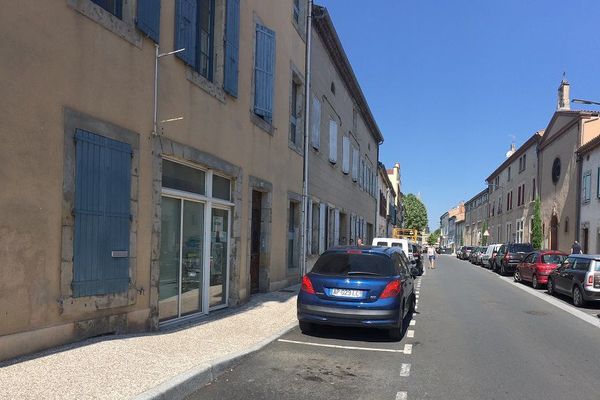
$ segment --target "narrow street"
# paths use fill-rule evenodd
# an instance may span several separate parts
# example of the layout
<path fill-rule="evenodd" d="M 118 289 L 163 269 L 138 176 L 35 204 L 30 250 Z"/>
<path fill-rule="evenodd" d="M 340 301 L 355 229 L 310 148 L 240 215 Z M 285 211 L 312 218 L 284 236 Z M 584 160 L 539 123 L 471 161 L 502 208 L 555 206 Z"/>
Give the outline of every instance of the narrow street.
<path fill-rule="evenodd" d="M 429 270 L 421 279 L 418 308 L 401 342 L 388 341 L 386 333 L 357 329 L 323 328 L 310 335 L 304 335 L 296 328 L 189 397 L 193 399 L 504 399 L 596 399 L 597 362 L 600 358 L 600 338 L 597 327 L 535 296 L 498 275 L 450 256 L 439 256 L 437 270 Z"/>

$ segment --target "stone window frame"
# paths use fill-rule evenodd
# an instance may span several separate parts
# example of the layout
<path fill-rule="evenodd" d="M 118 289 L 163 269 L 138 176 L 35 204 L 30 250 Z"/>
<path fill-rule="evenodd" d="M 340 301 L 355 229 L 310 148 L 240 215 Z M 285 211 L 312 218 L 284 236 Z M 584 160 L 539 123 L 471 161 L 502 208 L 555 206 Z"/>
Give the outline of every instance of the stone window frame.
<path fill-rule="evenodd" d="M 225 56 L 225 37 L 226 7 L 225 0 L 214 0 L 213 32 L 212 55 L 212 81 L 197 72 L 193 66 L 186 65 L 185 72 L 187 80 L 224 104 L 226 103 L 226 99 L 225 92 L 223 88 L 224 82 Z"/>
<path fill-rule="evenodd" d="M 137 0 L 123 1 L 123 7 L 122 18 L 120 19 L 91 0 L 66 0 L 67 5 L 81 14 L 87 17 L 131 44 L 141 49 L 144 36 L 136 28 L 135 23 Z"/>
<path fill-rule="evenodd" d="M 288 133 L 288 147 L 300 155 L 303 155 L 303 149 L 304 145 L 303 141 L 304 123 L 304 110 L 305 106 L 304 85 L 304 77 L 297 66 L 290 60 L 290 73 L 288 86 L 290 90 L 289 99 L 289 107 L 290 119 L 294 110 L 291 109 L 293 104 L 292 93 L 292 85 L 297 85 L 298 87 L 296 98 L 296 140 L 294 143 L 291 139 L 291 132 Z"/>
<path fill-rule="evenodd" d="M 302 233 L 303 225 L 301 220 L 302 216 L 302 203 L 303 195 L 290 191 L 288 191 L 286 205 L 286 232 L 285 257 L 286 267 L 285 269 L 287 277 L 293 276 L 297 276 L 300 268 L 300 262 L 298 262 L 298 267 L 291 267 L 286 263 L 289 259 L 289 247 L 287 237 L 288 232 L 289 234 L 289 223 L 290 207 L 290 203 L 293 202 L 298 204 L 298 210 L 300 217 L 298 220 L 298 229 L 299 233 L 298 238 L 299 241 Z M 301 258 L 302 255 L 302 251 L 303 250 L 299 249 L 298 253 Z"/>
<path fill-rule="evenodd" d="M 307 0 L 298 0 L 299 4 L 298 15 L 298 21 L 295 20 L 294 15 L 294 5 L 292 0 L 292 5 L 290 15 L 291 22 L 301 39 L 305 42 L 306 40 L 306 11 L 308 6 L 307 4 Z"/>
<path fill-rule="evenodd" d="M 261 248 L 259 260 L 259 292 L 268 292 L 271 284 L 271 279 L 270 274 L 272 269 L 271 258 L 272 226 L 273 183 L 255 176 L 250 175 L 248 179 L 249 181 L 247 194 L 248 196 L 248 216 L 247 239 L 247 252 L 246 256 L 247 276 L 247 284 L 246 286 L 247 294 L 251 293 L 250 267 L 251 263 L 252 220 L 252 192 L 257 191 L 262 193 L 261 218 L 264 220 L 261 223 Z"/>
<path fill-rule="evenodd" d="M 227 299 L 229 307 L 240 305 L 239 288 L 241 269 L 241 230 L 243 198 L 242 194 L 243 180 L 243 169 L 218 157 L 192 147 L 161 136 L 154 136 L 152 145 L 153 149 L 152 172 L 152 207 L 153 211 L 151 241 L 150 282 L 150 317 L 152 329 L 159 329 L 159 308 L 160 258 L 161 228 L 162 171 L 162 164 L 163 158 L 177 160 L 211 170 L 220 175 L 222 173 L 231 179 L 231 201 L 234 205 L 231 209 L 231 228 L 229 260 L 229 298 Z"/>
<path fill-rule="evenodd" d="M 99 310 L 133 305 L 136 303 L 138 289 L 136 285 L 137 259 L 138 205 L 138 199 L 140 156 L 140 134 L 67 107 L 63 109 L 64 123 L 64 154 L 62 200 L 60 290 L 59 306 L 61 315 L 72 315 L 84 312 L 94 312 Z M 74 249 L 73 245 L 75 222 L 74 214 L 75 198 L 76 147 L 74 137 L 77 129 L 82 129 L 116 140 L 130 144 L 132 148 L 131 173 L 130 214 L 131 214 L 129 254 L 129 272 L 130 282 L 128 291 L 124 293 L 115 293 L 100 295 L 73 297 L 72 285 L 73 275 L 73 257 Z"/>
<path fill-rule="evenodd" d="M 254 112 L 255 97 L 256 87 L 255 89 L 256 76 L 255 67 L 257 39 L 256 30 L 256 26 L 260 25 L 268 27 L 255 11 L 253 12 L 252 35 L 252 52 L 250 62 L 252 74 L 251 73 L 250 92 L 250 105 L 249 114 L 251 122 L 256 126 L 273 137 L 277 128 L 275 124 L 276 118 L 276 103 L 275 99 L 277 96 L 277 41 L 275 47 L 275 62 L 273 82 L 273 115 L 270 122 L 269 122 L 262 118 Z"/>

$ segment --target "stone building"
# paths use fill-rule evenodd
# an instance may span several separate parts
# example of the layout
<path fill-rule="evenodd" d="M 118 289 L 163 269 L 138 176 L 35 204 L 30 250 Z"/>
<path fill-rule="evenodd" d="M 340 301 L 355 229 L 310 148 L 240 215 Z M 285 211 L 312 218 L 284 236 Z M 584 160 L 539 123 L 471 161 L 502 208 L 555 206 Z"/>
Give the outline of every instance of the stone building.
<path fill-rule="evenodd" d="M 396 194 L 396 201 L 395 205 L 396 211 L 396 224 L 398 227 L 402 226 L 404 219 L 404 212 L 403 201 L 404 195 L 401 190 L 402 185 L 401 174 L 401 170 L 400 163 L 396 162 L 393 168 L 387 170 L 387 174 L 389 179 L 392 183 L 393 188 Z"/>
<path fill-rule="evenodd" d="M 481 245 L 485 226 L 487 222 L 489 209 L 488 202 L 488 189 L 486 188 L 473 197 L 465 203 L 465 211 L 464 234 L 463 241 L 464 245 L 476 246 Z"/>
<path fill-rule="evenodd" d="M 299 239 L 302 180 L 302 133 L 305 36 L 303 1 L 257 0 L 181 0 L 173 1 L 26 0 L 6 3 L 0 16 L 0 29 L 4 40 L 0 74 L 3 80 L 0 167 L 3 189 L 0 193 L 0 277 L 0 360 L 86 337 L 109 333 L 154 330 L 164 323 L 201 315 L 246 301 L 253 292 L 276 290 L 299 280 Z M 353 116 L 360 135 L 352 148 L 360 152 L 360 170 L 357 166 L 353 187 L 361 191 L 360 210 L 333 198 L 325 200 L 347 212 L 345 229 L 358 220 L 363 231 L 374 224 L 376 205 L 373 178 L 366 173 L 369 163 L 374 174 L 380 136 L 335 35 L 328 18 L 316 25 L 327 40 L 318 39 L 316 59 L 325 61 L 329 50 L 338 52 L 324 75 L 315 82 L 321 96 L 324 133 L 335 121 L 340 127 L 336 142 L 350 136 Z M 339 161 L 326 166 L 346 176 L 347 165 L 340 152 Z M 351 90 L 353 102 L 343 103 L 344 90 Z M 336 194 L 350 203 L 354 192 Z M 156 54 L 185 49 L 157 60 Z M 329 153 L 325 133 L 322 152 Z M 155 81 L 155 60 L 158 66 L 158 85 Z M 338 87 L 338 98 L 328 91 Z M 346 239 L 357 231 L 346 231 Z"/>
<path fill-rule="evenodd" d="M 541 201 L 542 223 L 544 238 L 544 248 L 557 249 L 565 252 L 569 252 L 574 241 L 579 239 L 578 218 L 578 203 L 580 196 L 580 176 L 578 169 L 582 164 L 577 162 L 577 150 L 600 134 L 600 112 L 570 110 L 569 83 L 563 80 L 558 90 L 558 108 L 551 119 L 539 144 L 538 161 L 539 165 L 538 170 L 539 192 Z"/>
<path fill-rule="evenodd" d="M 311 100 L 308 187 L 309 194 L 308 255 L 308 269 L 312 266 L 319 254 L 329 247 L 354 243 L 360 238 L 366 243 L 370 243 L 375 233 L 377 210 L 377 174 L 378 148 L 383 141 L 383 137 L 376 123 L 341 43 L 327 9 L 314 5 L 311 60 Z"/>
<path fill-rule="evenodd" d="M 577 153 L 578 157 L 578 164 L 582 165 L 578 169 L 580 172 L 580 182 L 579 201 L 580 205 L 578 231 L 579 229 L 579 241 L 582 247 L 583 253 L 590 254 L 600 254 L 600 135 L 595 138 L 578 149 Z"/>
<path fill-rule="evenodd" d="M 388 176 L 387 172 L 383 163 L 379 162 L 378 165 L 378 201 L 377 230 L 375 234 L 378 237 L 391 237 L 393 230 L 397 223 L 396 218 L 396 194 L 393 185 Z"/>
<path fill-rule="evenodd" d="M 524 242 L 531 243 L 531 234 L 533 223 L 534 202 L 537 195 L 537 183 L 538 161 L 537 157 L 538 145 L 543 135 L 543 130 L 535 133 L 522 145 L 517 150 L 509 152 L 509 156 L 486 180 L 489 190 L 489 217 L 488 230 L 489 234 L 488 243 Z"/>

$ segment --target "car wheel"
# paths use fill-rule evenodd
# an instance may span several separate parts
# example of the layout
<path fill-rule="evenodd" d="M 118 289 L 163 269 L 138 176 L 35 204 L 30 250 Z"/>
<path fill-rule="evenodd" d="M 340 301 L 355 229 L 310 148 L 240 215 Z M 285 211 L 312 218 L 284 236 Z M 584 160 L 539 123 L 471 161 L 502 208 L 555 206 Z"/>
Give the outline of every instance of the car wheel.
<path fill-rule="evenodd" d="M 403 306 L 401 314 L 401 319 L 398 327 L 396 327 L 389 329 L 388 334 L 390 338 L 391 339 L 395 341 L 401 340 L 404 329 L 404 320 L 406 316 L 405 312 L 404 311 L 404 306 Z"/>
<path fill-rule="evenodd" d="M 514 281 L 517 282 L 521 282 L 521 278 L 519 270 L 517 269 L 514 274 Z"/>
<path fill-rule="evenodd" d="M 580 289 L 576 286 L 573 290 L 573 304 L 577 307 L 581 307 L 583 306 L 585 302 L 583 298 L 583 296 Z"/>
<path fill-rule="evenodd" d="M 549 278 L 548 280 L 547 287 L 547 293 L 550 295 L 554 295 L 554 284 L 553 280 Z"/>
<path fill-rule="evenodd" d="M 313 329 L 313 324 L 310 323 L 305 321 L 299 321 L 299 325 L 301 332 L 306 334 L 311 332 Z"/>
<path fill-rule="evenodd" d="M 533 275 L 532 280 L 532 287 L 535 289 L 540 289 L 541 287 L 539 283 L 536 275 Z"/>

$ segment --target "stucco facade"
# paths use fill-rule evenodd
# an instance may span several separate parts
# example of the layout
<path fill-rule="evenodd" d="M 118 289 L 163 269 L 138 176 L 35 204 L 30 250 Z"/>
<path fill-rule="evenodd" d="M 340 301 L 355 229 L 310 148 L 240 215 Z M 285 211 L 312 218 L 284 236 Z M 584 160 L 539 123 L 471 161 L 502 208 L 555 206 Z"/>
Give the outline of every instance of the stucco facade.
<path fill-rule="evenodd" d="M 480 245 L 483 237 L 484 227 L 487 222 L 489 204 L 488 203 L 489 198 L 488 189 L 484 189 L 479 193 L 465 203 L 465 217 L 463 239 L 464 245 L 470 245 L 475 246 Z"/>
<path fill-rule="evenodd" d="M 489 202 L 488 243 L 504 243 L 508 242 L 525 243 L 530 243 L 533 217 L 534 202 L 537 196 L 537 187 L 538 161 L 537 157 L 538 145 L 543 135 L 543 131 L 535 133 L 508 158 L 486 179 L 489 189 Z"/>
<path fill-rule="evenodd" d="M 582 247 L 583 252 L 589 254 L 600 254 L 600 135 L 593 140 L 589 142 L 578 150 L 578 159 L 581 165 L 580 192 L 579 190 L 580 202 L 579 241 Z"/>
<path fill-rule="evenodd" d="M 308 167 L 309 217 L 308 264 L 310 269 L 320 253 L 332 246 L 356 243 L 359 238 L 365 243 L 369 243 L 375 235 L 377 208 L 377 175 L 378 147 L 383 139 L 345 54 L 327 10 L 323 7 L 315 6 L 313 12 L 315 16 L 312 35 L 311 68 L 311 123 Z"/>
<path fill-rule="evenodd" d="M 375 233 L 375 237 L 391 237 L 393 229 L 396 223 L 396 194 L 394 190 L 393 185 L 389 178 L 385 167 L 383 163 L 379 162 L 378 165 L 378 196 L 377 207 L 378 211 L 377 220 L 377 229 Z"/>
<path fill-rule="evenodd" d="M 0 193 L 0 277 L 0 360 L 78 339 L 108 333 L 157 329 L 166 309 L 175 305 L 161 297 L 165 251 L 165 199 L 178 204 L 185 225 L 185 210 L 195 208 L 204 219 L 197 236 L 203 244 L 196 261 L 188 254 L 185 262 L 197 263 L 212 278 L 196 282 L 200 304 L 191 305 L 189 315 L 205 314 L 216 308 L 245 302 L 253 290 L 275 290 L 299 280 L 299 226 L 302 183 L 302 148 L 290 140 L 290 115 L 301 120 L 302 107 L 291 110 L 292 81 L 302 89 L 305 45 L 303 27 L 294 20 L 291 1 L 251 0 L 240 2 L 238 77 L 237 95 L 233 96 L 224 91 L 225 0 L 214 1 L 209 79 L 176 55 L 159 58 L 157 134 L 153 134 L 153 111 L 155 43 L 135 27 L 136 0 L 124 2 L 120 18 L 89 0 L 65 0 L 46 2 L 27 0 L 8 3 L 0 15 L 0 30 L 5 41 L 0 73 L 4 81 L 0 106 L 4 117 L 1 129 L 0 174 L 4 189 Z M 76 138 L 82 129 L 96 138 L 106 138 L 131 148 L 128 251 L 113 251 L 113 256 L 127 258 L 129 285 L 124 292 L 78 297 L 73 288 L 77 228 L 78 154 Z M 268 121 L 255 114 L 255 68 L 257 25 L 265 26 L 274 38 L 272 118 Z M 187 174 L 203 174 L 207 186 L 201 195 L 167 187 L 163 179 L 173 167 Z M 163 2 L 160 11 L 160 53 L 174 50 L 176 17 L 175 2 Z M 376 200 L 365 194 L 363 215 L 373 223 Z M 257 252 L 252 251 L 253 216 L 259 211 L 258 225 Z M 218 250 L 224 267 L 215 275 L 211 259 Z M 215 282 L 219 285 L 220 300 L 212 302 Z M 186 299 L 182 299 L 175 317 L 183 316 Z M 257 254 L 259 269 L 253 274 L 250 267 Z M 375 141 L 367 155 L 376 161 Z M 253 208 L 253 198 L 261 203 Z M 216 193 L 225 190 L 226 198 Z"/>

